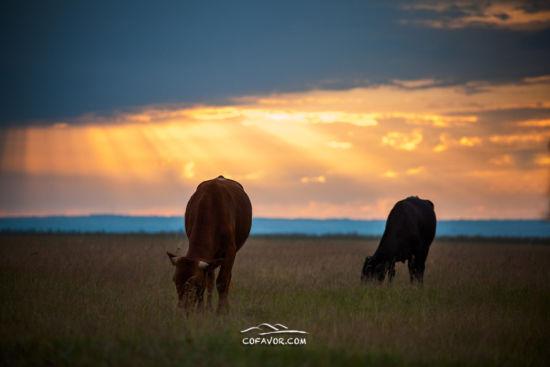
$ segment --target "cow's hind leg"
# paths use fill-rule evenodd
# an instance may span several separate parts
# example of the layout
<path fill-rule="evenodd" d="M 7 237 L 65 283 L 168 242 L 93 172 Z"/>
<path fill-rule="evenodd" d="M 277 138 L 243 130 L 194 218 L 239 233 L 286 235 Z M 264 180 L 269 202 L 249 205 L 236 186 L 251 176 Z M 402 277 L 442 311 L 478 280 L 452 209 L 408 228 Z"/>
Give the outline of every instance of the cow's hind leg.
<path fill-rule="evenodd" d="M 216 280 L 216 286 L 219 296 L 217 312 L 222 313 L 227 311 L 229 307 L 228 302 L 228 293 L 231 280 L 231 276 L 235 255 L 235 251 L 231 251 L 233 252 L 227 254 L 225 259 L 221 266 L 218 276 Z"/>
<path fill-rule="evenodd" d="M 211 270 L 206 273 L 206 280 L 207 300 L 207 307 L 210 311 L 212 308 L 212 302 L 214 285 L 215 275 L 215 270 Z"/>
<path fill-rule="evenodd" d="M 420 284 L 424 283 L 423 282 L 423 278 L 425 266 L 425 258 L 421 259 L 418 257 L 413 255 L 408 261 L 408 265 L 410 278 L 411 283 L 414 283 L 416 281 Z"/>
<path fill-rule="evenodd" d="M 202 290 L 198 290 L 196 294 L 196 307 L 197 311 L 203 311 L 204 309 L 204 289 L 200 289 Z"/>
<path fill-rule="evenodd" d="M 412 256 L 408 259 L 407 263 L 409 272 L 410 282 L 413 283 L 415 278 L 415 260 L 414 256 Z"/>
<path fill-rule="evenodd" d="M 417 261 L 415 274 L 416 280 L 419 284 L 423 284 L 423 278 L 425 267 L 425 261 L 423 260 L 421 261 Z"/>
<path fill-rule="evenodd" d="M 429 249 L 429 242 L 428 244 L 424 244 L 419 247 L 419 251 L 417 253 L 415 257 L 415 265 L 416 271 L 415 273 L 416 279 L 422 286 L 423 282 L 423 278 L 425 269 L 425 264 L 427 257 Z"/>
<path fill-rule="evenodd" d="M 388 279 L 390 283 L 391 283 L 396 273 L 395 268 L 395 261 L 393 261 L 389 263 L 388 268 Z"/>

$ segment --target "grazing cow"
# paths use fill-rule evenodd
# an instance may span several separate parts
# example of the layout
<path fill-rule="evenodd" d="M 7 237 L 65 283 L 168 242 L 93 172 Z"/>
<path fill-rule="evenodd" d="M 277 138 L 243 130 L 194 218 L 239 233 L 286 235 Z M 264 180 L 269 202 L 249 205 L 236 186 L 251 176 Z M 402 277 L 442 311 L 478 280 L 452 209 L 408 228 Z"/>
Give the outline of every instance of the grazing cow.
<path fill-rule="evenodd" d="M 219 295 L 218 312 L 226 310 L 228 303 L 227 299 L 233 265 L 236 253 L 242 247 L 249 235 L 252 221 L 252 210 L 251 203 L 241 184 L 235 181 L 220 176 L 214 179 L 203 182 L 199 185 L 187 204 L 185 215 L 185 228 L 189 241 L 189 245 L 186 255 L 179 257 L 171 253 L 167 253 L 175 269 L 174 280 L 179 300 L 178 306 L 184 308 L 187 314 L 196 306 L 198 310 L 204 308 L 203 297 L 206 288 L 208 292 L 207 305 L 211 308 L 215 274 L 215 269 L 220 267 L 216 282 L 216 286 Z"/>
<path fill-rule="evenodd" d="M 417 281 L 422 284 L 426 260 L 430 246 L 435 236 L 436 220 L 433 203 L 428 200 L 424 200 L 414 196 L 397 202 L 389 214 L 384 232 L 379 245 L 373 256 L 366 257 L 362 271 L 362 281 L 375 280 L 382 282 L 387 273 L 390 283 L 395 274 L 395 261 L 403 262 L 408 261 L 409 273 L 411 282 Z"/>

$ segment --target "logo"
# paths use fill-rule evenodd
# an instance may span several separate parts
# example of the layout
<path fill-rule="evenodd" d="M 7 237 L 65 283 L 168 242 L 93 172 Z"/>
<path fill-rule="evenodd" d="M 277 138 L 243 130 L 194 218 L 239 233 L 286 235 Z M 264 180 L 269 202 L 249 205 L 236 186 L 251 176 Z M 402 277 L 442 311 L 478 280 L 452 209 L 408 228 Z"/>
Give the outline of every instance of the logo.
<path fill-rule="evenodd" d="M 242 344 L 247 345 L 306 345 L 307 341 L 305 335 L 309 334 L 305 331 L 290 329 L 285 325 L 278 323 L 273 325 L 268 323 L 262 323 L 258 325 L 250 327 L 240 331 L 243 334 L 256 334 L 256 336 L 247 336 L 242 339 Z"/>

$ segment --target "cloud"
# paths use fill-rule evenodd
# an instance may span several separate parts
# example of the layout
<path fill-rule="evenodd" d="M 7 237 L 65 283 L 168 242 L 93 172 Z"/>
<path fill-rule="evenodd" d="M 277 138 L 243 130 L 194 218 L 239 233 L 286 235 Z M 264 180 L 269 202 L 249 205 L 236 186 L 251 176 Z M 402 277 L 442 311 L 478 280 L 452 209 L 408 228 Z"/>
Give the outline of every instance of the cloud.
<path fill-rule="evenodd" d="M 327 181 L 325 176 L 321 175 L 320 176 L 308 177 L 301 177 L 300 182 L 304 184 L 315 183 L 323 184 Z"/>
<path fill-rule="evenodd" d="M 223 176 L 227 178 L 239 181 L 250 182 L 260 180 L 264 176 L 264 172 L 262 171 L 253 171 L 255 172 L 251 172 L 240 174 L 235 174 L 227 172 L 223 172 L 222 175 Z"/>
<path fill-rule="evenodd" d="M 389 171 L 385 171 L 382 176 L 386 178 L 388 178 L 392 179 L 397 178 L 399 174 L 396 171 L 392 170 L 387 170 Z"/>
<path fill-rule="evenodd" d="M 489 137 L 489 141 L 496 144 L 512 145 L 515 144 L 525 144 L 538 143 L 545 142 L 550 136 L 550 132 L 546 132 L 544 133 L 535 133 L 519 134 L 497 135 L 492 135 Z"/>
<path fill-rule="evenodd" d="M 406 80 L 402 80 L 396 79 L 392 81 L 392 83 L 397 86 L 408 89 L 414 89 L 419 88 L 432 87 L 438 84 L 437 80 L 431 79 L 426 79 Z"/>
<path fill-rule="evenodd" d="M 406 6 L 402 8 L 409 11 L 423 12 L 433 15 L 426 19 L 405 20 L 404 23 L 412 23 L 431 28 L 442 29 L 457 29 L 475 27 L 488 27 L 515 30 L 518 31 L 530 31 L 544 29 L 550 27 L 550 9 L 532 7 L 528 9 L 529 2 L 521 1 L 512 1 L 482 2 L 472 0 L 459 2 L 451 1 L 443 1 L 423 2 Z"/>
<path fill-rule="evenodd" d="M 540 120 L 532 120 L 522 121 L 518 123 L 518 126 L 531 127 L 550 127 L 550 119 L 544 119 Z"/>
<path fill-rule="evenodd" d="M 395 170 L 390 170 L 392 169 L 385 171 L 382 175 L 382 177 L 386 178 L 393 179 L 400 177 L 402 175 L 412 176 L 416 176 L 422 174 L 426 172 L 426 168 L 423 166 L 417 166 L 419 167 L 414 167 L 408 168 L 403 171 L 399 172 Z"/>
<path fill-rule="evenodd" d="M 439 137 L 439 142 L 433 149 L 434 152 L 439 153 L 444 151 L 448 149 L 448 148 L 451 143 L 451 139 L 450 139 L 448 134 L 446 133 L 441 133 Z"/>
<path fill-rule="evenodd" d="M 328 143 L 327 141 L 327 146 L 334 149 L 351 149 L 353 146 L 353 144 L 349 142 L 343 141 L 329 141 Z"/>
<path fill-rule="evenodd" d="M 412 125 L 430 125 L 436 127 L 447 127 L 453 125 L 463 125 L 477 122 L 478 118 L 474 115 L 462 115 L 446 116 L 441 114 L 419 113 L 393 112 L 389 112 L 385 113 L 376 114 L 376 119 L 380 121 L 391 119 L 401 119 L 406 123 Z"/>
<path fill-rule="evenodd" d="M 512 156 L 509 154 L 503 154 L 496 157 L 491 158 L 489 161 L 490 164 L 498 166 L 509 166 L 514 164 L 514 160 Z"/>
<path fill-rule="evenodd" d="M 550 166 L 550 156 L 546 154 L 539 154 L 534 158 L 536 159 L 534 161 L 536 165 L 541 166 Z"/>
<path fill-rule="evenodd" d="M 548 72 L 550 54 L 546 35 L 541 32 L 494 32 L 493 29 L 527 29 L 545 26 L 548 9 L 542 1 L 477 2 L 473 1 L 401 2 L 361 1 L 352 6 L 346 2 L 324 2 L 315 7 L 315 17 L 311 14 L 312 7 L 286 0 L 265 4 L 254 2 L 216 6 L 209 2 L 199 2 L 190 12 L 185 2 L 173 2 L 173 11 L 165 11 L 152 3 L 138 8 L 123 0 L 119 8 L 99 3 L 92 9 L 61 4 L 55 8 L 28 7 L 22 2 L 13 2 L 3 11 L 8 18 L 12 14 L 25 14 L 26 27 L 19 27 L 6 23 L 11 42 L 4 42 L 3 55 L 16 55 L 18 59 L 2 58 L 3 106 L 0 115 L 1 126 L 46 125 L 59 120 L 74 124 L 85 114 L 103 114 L 111 124 L 113 115 L 125 110 L 137 122 L 146 122 L 150 116 L 135 113 L 146 105 L 183 108 L 201 104 L 208 106 L 230 105 L 233 97 L 247 95 L 267 97 L 272 93 L 324 90 L 338 91 L 380 85 L 393 85 L 402 89 L 425 89 L 435 86 L 465 85 L 479 80 L 493 83 L 514 82 L 524 77 L 534 78 Z M 468 27 L 468 32 L 443 32 L 439 29 L 413 29 L 399 25 L 399 18 L 406 18 L 408 24 L 448 27 Z M 131 8 L 125 30 L 120 32 L 120 18 L 125 8 Z M 48 62 L 43 61 L 45 44 L 57 52 L 48 54 Z M 90 49 L 89 39 L 104 40 Z M 43 27 L 43 20 L 48 18 L 55 27 Z M 58 34 L 72 34 L 70 41 Z M 410 4 L 402 10 L 398 3 Z"/>
<path fill-rule="evenodd" d="M 385 218 L 393 203 L 409 194 L 433 199 L 441 218 L 500 217 L 536 217 L 543 212 L 548 169 L 546 149 L 550 134 L 543 121 L 550 118 L 549 79 L 537 77 L 535 81 L 485 86 L 473 93 L 460 87 L 436 85 L 409 89 L 394 85 L 376 86 L 336 91 L 321 90 L 253 96 L 226 105 L 150 106 L 135 111 L 100 117 L 82 116 L 77 124 L 67 121 L 61 126 L 48 125 L 23 127 L 0 130 L 1 157 L 0 162 L 0 204 L 5 214 L 107 213 L 180 214 L 188 197 L 201 181 L 222 175 L 240 181 L 253 199 L 255 216 Z"/>
<path fill-rule="evenodd" d="M 406 170 L 406 174 L 409 175 L 417 175 L 425 172 L 426 170 L 426 168 L 422 166 L 420 166 L 416 167 L 409 168 Z"/>
<path fill-rule="evenodd" d="M 192 179 L 195 175 L 195 170 L 194 172 L 195 165 L 193 161 L 186 163 L 183 169 L 183 175 L 185 178 Z"/>
<path fill-rule="evenodd" d="M 265 118 L 276 121 L 290 121 L 305 124 L 348 124 L 362 127 L 375 126 L 379 123 L 372 114 L 357 113 L 337 111 L 296 111 L 280 109 L 241 109 L 240 113 L 240 117 L 244 118 L 245 123 L 255 120 L 259 118 L 265 119 Z"/>
<path fill-rule="evenodd" d="M 418 145 L 422 142 L 423 136 L 421 130 L 416 129 L 409 133 L 403 133 L 395 131 L 391 131 L 384 135 L 381 140 L 383 145 L 389 146 L 393 148 L 408 151 L 412 151 L 416 149 Z"/>
<path fill-rule="evenodd" d="M 550 81 L 550 75 L 540 75 L 542 76 L 529 77 L 523 78 L 523 82 L 526 83 L 544 83 L 542 84 L 549 83 Z"/>
<path fill-rule="evenodd" d="M 460 139 L 458 142 L 460 145 L 468 147 L 472 147 L 478 145 L 479 145 L 482 143 L 482 139 L 480 137 L 474 136 L 470 137 L 464 136 L 460 138 Z"/>

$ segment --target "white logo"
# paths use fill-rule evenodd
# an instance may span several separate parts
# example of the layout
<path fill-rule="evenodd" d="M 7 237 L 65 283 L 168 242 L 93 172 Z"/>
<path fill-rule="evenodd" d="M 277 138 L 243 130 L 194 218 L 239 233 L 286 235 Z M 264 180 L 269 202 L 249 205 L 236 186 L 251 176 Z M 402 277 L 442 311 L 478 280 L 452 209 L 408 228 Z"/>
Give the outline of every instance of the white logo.
<path fill-rule="evenodd" d="M 250 327 L 240 331 L 243 334 L 257 331 L 257 337 L 246 337 L 241 340 L 244 345 L 304 345 L 308 342 L 305 337 L 292 336 L 282 337 L 274 337 L 273 334 L 300 334 L 304 335 L 309 334 L 305 331 L 290 329 L 285 325 L 278 323 L 273 325 L 268 323 L 262 323 L 258 325 Z M 266 336 L 271 335 L 273 336 L 266 337 Z"/>

